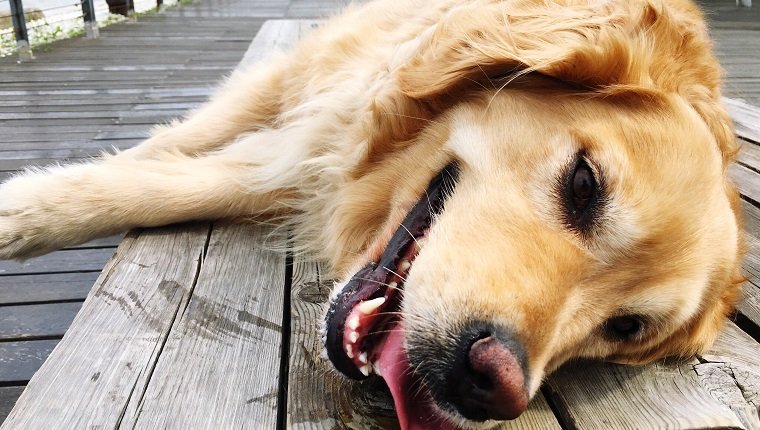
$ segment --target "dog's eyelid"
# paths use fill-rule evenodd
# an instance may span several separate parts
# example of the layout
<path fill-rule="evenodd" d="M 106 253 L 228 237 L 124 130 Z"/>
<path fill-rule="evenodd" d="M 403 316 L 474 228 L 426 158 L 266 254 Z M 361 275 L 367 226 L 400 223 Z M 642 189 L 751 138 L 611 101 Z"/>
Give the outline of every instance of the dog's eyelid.
<path fill-rule="evenodd" d="M 606 195 L 605 188 L 607 184 L 606 177 L 604 170 L 601 168 L 601 164 L 590 154 L 588 150 L 582 149 L 577 154 L 575 160 L 579 160 L 585 163 L 590 169 L 593 174 L 596 181 L 597 181 L 600 195 Z"/>

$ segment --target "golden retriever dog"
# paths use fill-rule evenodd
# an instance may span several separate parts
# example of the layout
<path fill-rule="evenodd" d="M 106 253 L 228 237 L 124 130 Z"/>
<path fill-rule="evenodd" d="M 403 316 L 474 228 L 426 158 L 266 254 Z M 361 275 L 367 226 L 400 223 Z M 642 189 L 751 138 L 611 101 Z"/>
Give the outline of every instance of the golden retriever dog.
<path fill-rule="evenodd" d="M 23 258 L 128 229 L 199 219 L 273 217 L 287 224 L 299 248 L 324 260 L 338 280 L 324 322 L 325 350 L 336 370 L 355 380 L 375 373 L 387 380 L 403 429 L 485 429 L 521 414 L 547 374 L 570 359 L 585 357 L 624 363 L 645 363 L 667 356 L 688 357 L 709 347 L 739 295 L 741 238 L 737 194 L 725 173 L 737 150 L 729 117 L 720 103 L 721 75 L 701 12 L 687 0 L 381 0 L 348 9 L 300 42 L 291 52 L 233 75 L 206 105 L 136 147 L 87 163 L 25 172 L 0 187 L 0 257 Z"/>

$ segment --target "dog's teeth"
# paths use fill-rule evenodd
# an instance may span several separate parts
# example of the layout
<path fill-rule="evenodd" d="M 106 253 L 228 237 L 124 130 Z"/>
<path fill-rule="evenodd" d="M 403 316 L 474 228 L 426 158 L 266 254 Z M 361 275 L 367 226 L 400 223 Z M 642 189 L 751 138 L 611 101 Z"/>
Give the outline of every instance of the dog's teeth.
<path fill-rule="evenodd" d="M 359 368 L 360 372 L 365 376 L 369 376 L 371 370 L 369 365 L 364 365 Z"/>
<path fill-rule="evenodd" d="M 353 351 L 352 344 L 348 343 L 345 346 L 345 350 L 347 355 L 349 358 L 353 358 L 354 356 Z"/>
<path fill-rule="evenodd" d="M 411 267 L 411 263 L 409 261 L 405 260 L 402 260 L 399 266 L 399 270 L 402 272 L 406 271 Z"/>
<path fill-rule="evenodd" d="M 351 331 L 349 335 L 349 339 L 351 343 L 356 343 L 359 338 L 359 333 L 355 331 Z"/>
<path fill-rule="evenodd" d="M 377 376 L 382 376 L 380 369 L 380 367 L 377 363 L 373 363 L 372 367 L 375 374 L 379 375 Z"/>
<path fill-rule="evenodd" d="M 393 289 L 397 289 L 398 287 L 398 283 L 394 281 L 395 282 L 390 282 L 388 285 L 389 288 Z"/>
<path fill-rule="evenodd" d="M 374 299 L 362 302 L 357 306 L 360 312 L 368 315 L 372 313 L 385 303 L 386 299 L 385 297 L 379 297 Z"/>
<path fill-rule="evenodd" d="M 363 353 L 359 354 L 358 358 L 361 363 L 366 364 L 368 363 L 367 357 L 367 353 L 365 352 L 361 352 Z"/>
<path fill-rule="evenodd" d="M 359 317 L 355 315 L 350 318 L 349 319 L 347 323 L 348 327 L 353 330 L 355 330 L 359 327 L 360 323 Z"/>

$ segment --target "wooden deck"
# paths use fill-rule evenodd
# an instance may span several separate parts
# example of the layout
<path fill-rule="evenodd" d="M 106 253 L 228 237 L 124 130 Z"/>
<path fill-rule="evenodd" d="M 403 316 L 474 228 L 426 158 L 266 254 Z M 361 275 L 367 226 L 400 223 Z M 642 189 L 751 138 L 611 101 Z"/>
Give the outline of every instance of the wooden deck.
<path fill-rule="evenodd" d="M 760 5 L 756 4 L 751 8 L 735 8 L 735 1 L 729 0 L 704 0 L 700 2 L 708 7 L 708 15 L 711 19 L 711 30 L 715 38 L 718 56 L 726 72 L 727 83 L 725 89 L 726 96 L 743 100 L 755 106 L 760 106 Z"/>
<path fill-rule="evenodd" d="M 47 402 L 35 404 L 41 385 L 31 386 L 26 406 L 36 412 L 17 411 L 3 428 L 47 428 L 22 419 L 29 416 L 52 417 L 63 428 L 101 427 L 117 428 L 231 428 L 393 428 L 396 424 L 386 395 L 376 381 L 349 387 L 325 370 L 315 326 L 329 287 L 314 263 L 296 260 L 291 266 L 285 253 L 267 250 L 266 241 L 279 240 L 261 227 L 205 223 L 131 233 L 109 262 L 119 238 L 110 238 L 20 264 L 0 262 L 0 419 L 7 411 L 73 320 L 104 264 L 108 262 L 85 306 L 86 324 L 108 320 L 93 332 L 74 331 L 54 354 L 55 368 L 48 366 L 42 379 L 54 378 L 56 373 L 76 374 L 90 385 L 63 386 L 45 387 Z M 142 139 L 151 125 L 178 115 L 206 99 L 211 85 L 239 62 L 265 17 L 318 17 L 338 6 L 336 2 L 255 2 L 207 1 L 104 30 L 102 40 L 70 40 L 38 54 L 38 61 L 21 65 L 0 61 L 0 169 L 7 173 L 25 165 L 86 157 L 111 146 L 128 147 Z M 592 363 L 563 368 L 550 379 L 527 414 L 513 425 L 517 428 L 759 428 L 758 411 L 760 400 L 760 266 L 760 149 L 755 145 L 760 129 L 754 106 L 737 103 L 747 143 L 734 174 L 742 188 L 751 251 L 745 268 L 751 277 L 738 317 L 711 352 L 686 365 L 634 368 Z M 758 95 L 750 80 L 737 79 L 729 69 L 729 95 L 753 102 Z M 91 416 L 67 415 L 69 426 L 60 420 L 73 397 L 96 413 Z M 736 26 L 724 21 L 713 29 L 721 49 L 733 39 L 720 32 L 735 36 Z M 84 363 L 67 360 L 73 350 L 111 359 Z M 311 24 L 288 23 L 289 32 L 273 32 L 287 39 Z M 120 321 L 129 321 L 140 333 L 117 330 Z M 760 70 L 759 51 L 746 68 Z M 201 389 L 191 400 L 180 394 Z M 759 42 L 760 28 L 747 30 Z M 137 277 L 142 280 L 139 290 L 132 283 Z M 223 16 L 222 21 L 210 21 L 209 16 Z M 117 58 L 107 48 L 117 47 Z M 209 411 L 209 400 L 219 407 Z"/>

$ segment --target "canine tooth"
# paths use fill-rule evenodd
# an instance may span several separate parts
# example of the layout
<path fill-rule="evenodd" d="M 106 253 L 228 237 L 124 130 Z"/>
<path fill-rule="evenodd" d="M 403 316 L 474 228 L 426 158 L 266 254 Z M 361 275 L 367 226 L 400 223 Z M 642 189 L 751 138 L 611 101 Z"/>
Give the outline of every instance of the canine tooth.
<path fill-rule="evenodd" d="M 379 297 L 374 299 L 362 302 L 357 306 L 360 312 L 366 314 L 370 314 L 383 304 L 385 303 L 386 299 L 385 297 Z"/>
<path fill-rule="evenodd" d="M 359 336 L 358 332 L 354 331 L 351 331 L 349 335 L 349 339 L 352 343 L 356 343 L 359 338 Z"/>
<path fill-rule="evenodd" d="M 349 343 L 348 342 L 345 346 L 346 353 L 349 358 L 353 358 L 354 357 L 352 345 Z"/>
<path fill-rule="evenodd" d="M 365 376 L 368 376 L 371 370 L 369 365 L 364 365 L 359 368 L 360 372 Z"/>
<path fill-rule="evenodd" d="M 408 270 L 411 266 L 411 264 L 409 261 L 405 260 L 402 260 L 399 266 L 399 270 L 403 272 L 404 271 Z"/>
<path fill-rule="evenodd" d="M 367 357 L 368 359 L 367 354 L 366 352 L 362 352 L 358 357 L 359 361 L 363 363 L 363 364 L 367 364 L 368 362 Z"/>
<path fill-rule="evenodd" d="M 348 319 L 347 326 L 353 330 L 355 330 L 359 327 L 360 323 L 359 318 L 358 316 L 354 316 Z"/>
<path fill-rule="evenodd" d="M 372 367 L 375 374 L 379 375 L 377 376 L 382 376 L 381 372 L 380 367 L 377 363 L 373 363 Z"/>
<path fill-rule="evenodd" d="M 393 289 L 397 289 L 398 287 L 398 283 L 394 281 L 395 282 L 390 282 L 388 285 L 389 288 Z"/>

